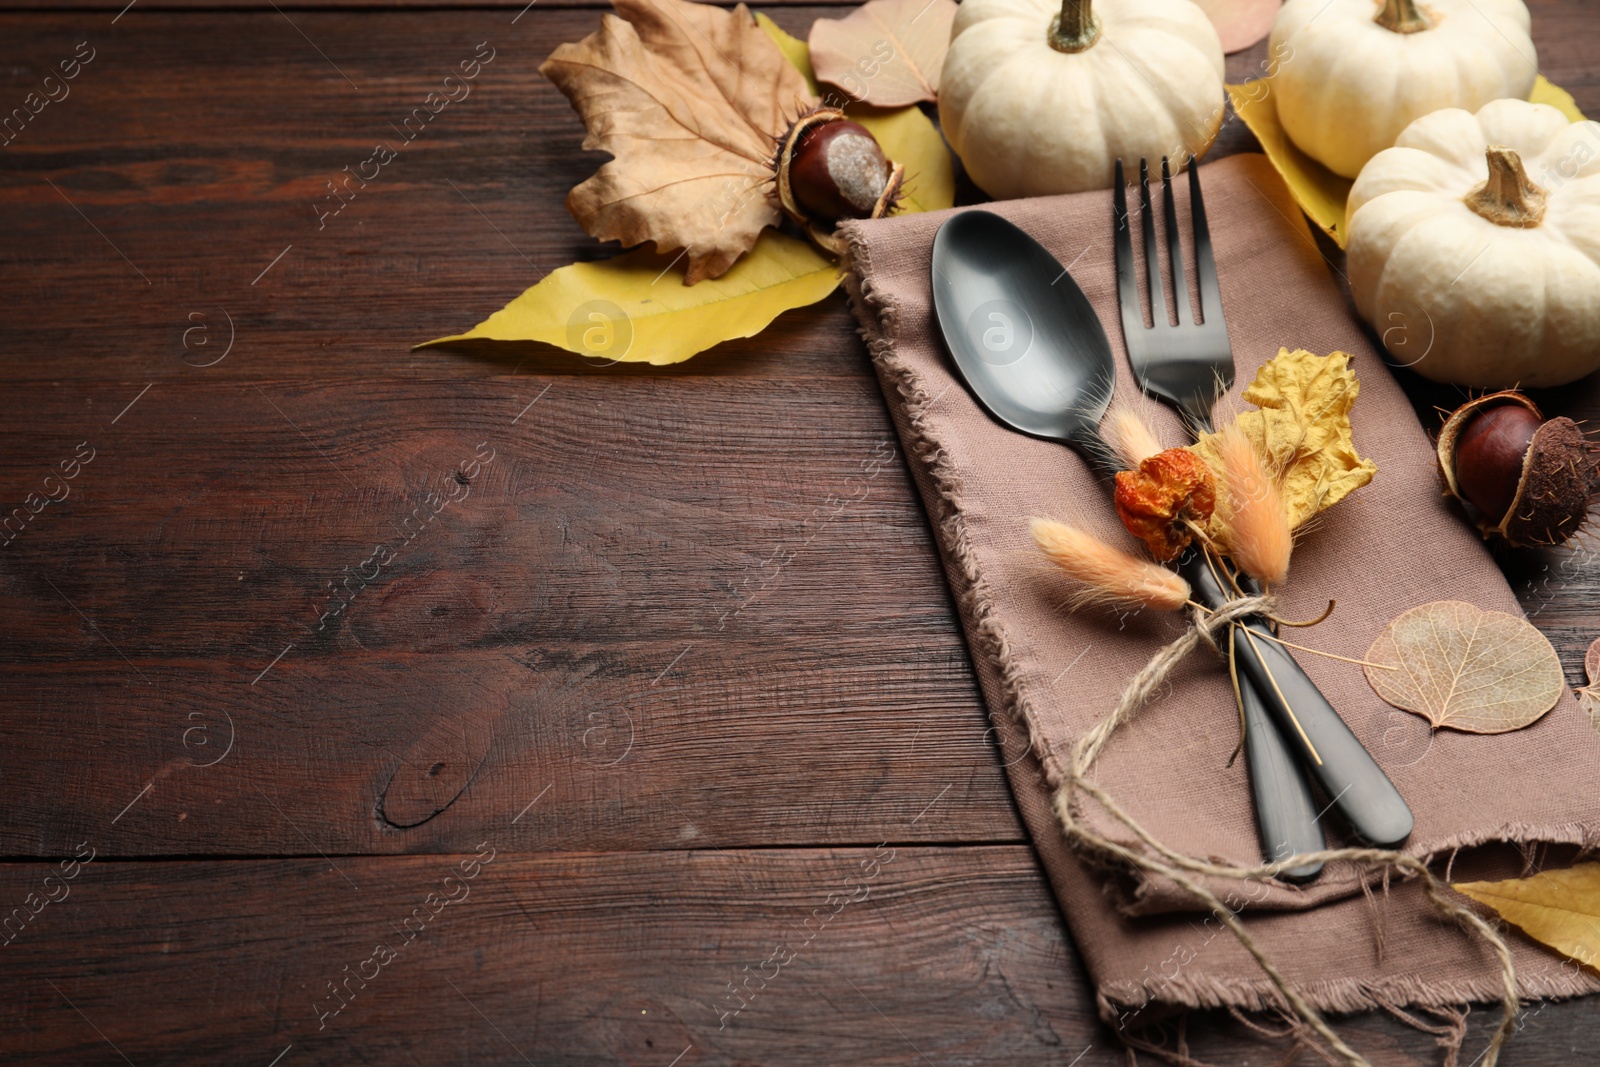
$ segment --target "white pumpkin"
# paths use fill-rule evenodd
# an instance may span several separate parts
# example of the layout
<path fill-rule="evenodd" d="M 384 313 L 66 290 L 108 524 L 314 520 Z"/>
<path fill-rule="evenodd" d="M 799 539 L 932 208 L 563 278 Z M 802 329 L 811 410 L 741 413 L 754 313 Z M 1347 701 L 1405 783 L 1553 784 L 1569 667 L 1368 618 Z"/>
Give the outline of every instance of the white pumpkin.
<path fill-rule="evenodd" d="M 1377 154 L 1361 172 L 1348 198 L 1348 273 L 1355 304 L 1396 359 L 1429 379 L 1480 388 L 1541 387 L 1565 384 L 1600 369 L 1600 122 L 1571 122 L 1553 106 L 1499 99 L 1473 113 L 1449 108 L 1418 119 L 1402 132 L 1395 146 Z"/>
<path fill-rule="evenodd" d="M 943 132 L 976 184 L 994 197 L 1012 198 L 1110 187 L 1119 156 L 1135 167 L 1142 156 L 1157 164 L 1164 154 L 1178 167 L 1209 149 L 1224 116 L 1224 58 L 1218 34 L 1202 10 L 1190 0 L 1092 0 L 1053 0 L 965 0 L 958 8 L 940 81 L 938 107 Z"/>
<path fill-rule="evenodd" d="M 1537 75 L 1537 54 L 1529 35 L 1530 17 L 1523 0 L 1324 0 L 1287 0 L 1275 19 L 1269 49 L 1275 71 L 1272 78 L 1277 113 L 1284 130 L 1297 147 L 1339 175 L 1353 179 L 1370 157 L 1391 145 L 1409 122 L 1447 106 L 1475 110 L 1494 98 L 1527 98 Z"/>

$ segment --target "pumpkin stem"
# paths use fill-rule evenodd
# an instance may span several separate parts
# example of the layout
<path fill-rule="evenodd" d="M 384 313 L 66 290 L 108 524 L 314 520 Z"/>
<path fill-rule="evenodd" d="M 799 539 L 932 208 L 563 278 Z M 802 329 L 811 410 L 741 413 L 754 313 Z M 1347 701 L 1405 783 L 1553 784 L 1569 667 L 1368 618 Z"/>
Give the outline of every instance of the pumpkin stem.
<path fill-rule="evenodd" d="M 1382 9 L 1373 20 L 1392 32 L 1408 34 L 1431 29 L 1434 24 L 1414 0 L 1384 0 Z"/>
<path fill-rule="evenodd" d="M 1053 49 L 1066 53 L 1079 53 L 1092 46 L 1100 37 L 1100 21 L 1091 11 L 1091 0 L 1063 0 L 1060 14 L 1052 19 L 1047 41 Z"/>
<path fill-rule="evenodd" d="M 1487 148 L 1488 180 L 1465 196 L 1465 204 L 1476 214 L 1498 225 L 1521 228 L 1537 227 L 1541 222 L 1546 208 L 1546 193 L 1528 178 L 1521 160 L 1516 152 L 1504 146 L 1492 145 Z"/>

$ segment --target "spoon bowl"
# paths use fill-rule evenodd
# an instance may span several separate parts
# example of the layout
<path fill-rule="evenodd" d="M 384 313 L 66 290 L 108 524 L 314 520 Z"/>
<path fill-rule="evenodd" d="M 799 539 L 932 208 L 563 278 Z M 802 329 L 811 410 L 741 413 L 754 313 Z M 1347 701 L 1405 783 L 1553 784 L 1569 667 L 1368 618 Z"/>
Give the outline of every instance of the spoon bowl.
<path fill-rule="evenodd" d="M 935 235 L 932 258 L 932 286 L 936 311 L 946 344 L 963 378 L 988 412 L 1001 423 L 1033 436 L 1062 441 L 1090 454 L 1098 449 L 1097 427 L 1112 398 L 1115 375 L 1112 349 L 1091 303 L 1061 263 L 1029 234 L 991 211 L 971 210 L 949 218 Z"/>

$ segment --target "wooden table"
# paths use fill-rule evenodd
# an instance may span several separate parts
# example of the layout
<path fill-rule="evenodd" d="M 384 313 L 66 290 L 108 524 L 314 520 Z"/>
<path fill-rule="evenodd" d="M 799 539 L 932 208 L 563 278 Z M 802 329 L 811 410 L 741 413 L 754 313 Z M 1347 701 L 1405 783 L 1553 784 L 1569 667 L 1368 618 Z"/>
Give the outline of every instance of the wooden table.
<path fill-rule="evenodd" d="M 275 4 L 241 0 L 0 6 L 0 111 L 17 106 L 64 60 L 78 75 L 0 150 L 5 408 L 0 457 L 4 509 L 28 514 L 1 550 L 0 1062 L 74 1064 L 781 1064 L 1119 1063 L 1010 798 L 927 525 L 842 295 L 674 368 L 598 367 L 541 345 L 413 353 L 411 344 L 470 326 L 558 264 L 605 255 L 560 208 L 565 192 L 597 166 L 565 101 L 535 69 L 554 46 L 596 26 L 597 5 Z M 1600 621 L 1593 558 L 1552 552 L 1513 560 L 1513 576 L 1573 675 Z M 1600 115 L 1595 15 L 1579 0 L 1536 0 L 1534 25 L 1545 73 Z M 328 185 L 369 157 L 459 62 L 491 53 L 468 97 L 442 111 L 372 180 L 341 202 Z M 1569 1064 L 1600 1040 L 1592 1004 L 1531 1008 L 1509 1063 Z M 1350 1021 L 1358 1044 L 1384 1063 L 1432 1062 L 1432 1039 L 1374 1016 Z M 1268 1062 L 1283 1052 L 1214 1017 L 1190 1026 L 1195 1053 L 1224 1062 Z M 800 924 L 876 856 L 870 890 L 807 940 Z M 794 5 L 772 11 L 794 33 L 831 10 Z M 773 978 L 757 982 L 780 941 L 799 947 Z M 1260 48 L 1229 60 L 1236 79 L 1260 67 Z M 1222 150 L 1251 146 L 1234 120 Z"/>

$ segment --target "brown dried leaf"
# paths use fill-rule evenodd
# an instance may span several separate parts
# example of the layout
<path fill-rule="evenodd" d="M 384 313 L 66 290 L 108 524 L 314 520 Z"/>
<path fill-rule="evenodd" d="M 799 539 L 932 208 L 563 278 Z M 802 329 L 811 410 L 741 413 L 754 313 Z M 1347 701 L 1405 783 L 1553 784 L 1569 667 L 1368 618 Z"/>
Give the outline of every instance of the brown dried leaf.
<path fill-rule="evenodd" d="M 1581 706 L 1588 715 L 1592 726 L 1600 731 L 1600 639 L 1596 639 L 1589 648 L 1585 660 L 1585 670 L 1589 685 L 1575 690 Z"/>
<path fill-rule="evenodd" d="M 1461 601 L 1440 601 L 1416 607 L 1398 616 L 1382 631 L 1365 656 L 1369 664 L 1364 670 L 1371 686 L 1385 702 L 1425 717 L 1433 724 L 1473 733 L 1501 733 L 1529 726 L 1554 706 L 1566 685 L 1557 653 L 1542 633 L 1520 616 L 1485 610 Z"/>
<path fill-rule="evenodd" d="M 813 24 L 809 38 L 812 64 L 819 80 L 838 86 L 859 102 L 882 107 L 898 107 L 936 100 L 939 80 L 957 8 L 956 0 L 870 0 L 843 19 L 817 19 Z"/>
<path fill-rule="evenodd" d="M 803 77 L 741 3 L 732 12 L 683 0 L 614 0 L 619 17 L 603 14 L 601 28 L 579 42 L 560 45 L 539 68 L 569 99 L 589 130 L 583 148 L 608 152 L 615 158 L 570 193 L 567 208 L 591 236 L 632 246 L 650 240 L 661 253 L 683 248 L 687 255 L 686 285 L 725 273 L 781 215 L 769 193 L 774 143 L 798 113 L 818 103 Z"/>
<path fill-rule="evenodd" d="M 1247 48 L 1268 36 L 1283 0 L 1195 0 L 1211 20 L 1219 35 L 1225 53 L 1232 54 Z"/>

